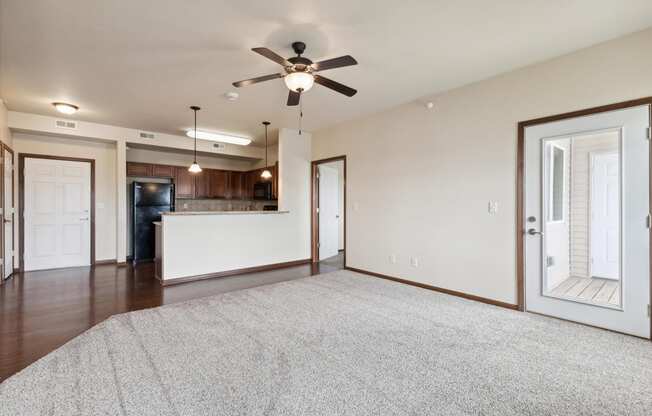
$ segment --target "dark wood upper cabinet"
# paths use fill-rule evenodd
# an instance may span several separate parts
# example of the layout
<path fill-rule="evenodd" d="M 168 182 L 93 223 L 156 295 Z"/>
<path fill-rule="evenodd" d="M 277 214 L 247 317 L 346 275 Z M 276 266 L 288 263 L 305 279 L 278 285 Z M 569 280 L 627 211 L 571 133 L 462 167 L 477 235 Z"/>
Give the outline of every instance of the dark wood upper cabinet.
<path fill-rule="evenodd" d="M 135 176 L 148 177 L 152 176 L 152 165 L 147 163 L 127 162 L 127 176 Z"/>
<path fill-rule="evenodd" d="M 279 174 L 278 163 L 277 161 L 273 167 L 271 167 L 273 176 L 272 179 L 273 183 L 272 188 L 272 195 L 273 199 L 278 199 L 278 182 Z"/>
<path fill-rule="evenodd" d="M 195 182 L 195 198 L 206 198 L 210 197 L 210 183 L 212 171 L 211 169 L 205 169 L 200 172 L 191 174 L 194 178 Z"/>
<path fill-rule="evenodd" d="M 229 175 L 228 198 L 233 199 L 241 199 L 245 198 L 245 178 L 243 172 L 230 171 Z"/>
<path fill-rule="evenodd" d="M 152 167 L 152 176 L 156 177 L 169 178 L 174 178 L 175 174 L 175 167 L 173 166 L 153 164 Z"/>
<path fill-rule="evenodd" d="M 208 197 L 213 198 L 227 198 L 229 190 L 229 171 L 217 170 L 211 169 L 209 175 L 209 188 Z"/>
<path fill-rule="evenodd" d="M 134 162 L 127 162 L 127 176 L 146 177 L 173 178 L 175 185 L 176 198 L 210 198 L 233 199 L 252 199 L 254 186 L 258 182 L 266 181 L 261 178 L 262 168 L 244 172 L 213 169 L 205 169 L 201 172 L 194 174 L 189 172 L 186 167 Z M 272 174 L 271 183 L 272 181 L 272 199 L 278 199 L 278 177 L 279 169 L 277 161 L 275 165 L 268 167 Z"/>
<path fill-rule="evenodd" d="M 188 171 L 186 167 L 175 167 L 175 173 L 174 177 L 176 198 L 195 198 L 195 179 L 193 175 Z"/>

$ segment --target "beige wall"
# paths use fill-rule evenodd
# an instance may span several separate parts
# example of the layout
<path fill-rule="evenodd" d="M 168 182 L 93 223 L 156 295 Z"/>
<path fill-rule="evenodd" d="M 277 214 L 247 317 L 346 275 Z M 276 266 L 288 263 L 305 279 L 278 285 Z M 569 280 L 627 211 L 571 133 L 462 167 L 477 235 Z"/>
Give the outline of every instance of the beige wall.
<path fill-rule="evenodd" d="M 434 109 L 428 110 L 418 102 L 409 103 L 381 113 L 315 132 L 313 138 L 313 160 L 347 154 L 347 265 L 511 303 L 516 303 L 515 200 L 517 121 L 524 120 L 652 95 L 652 55 L 649 51 L 652 40 L 651 29 L 546 62 L 421 100 L 434 102 Z M 494 215 L 488 215 L 487 202 L 499 201 L 499 211 Z M 409 256 L 418 257 L 419 267 L 410 267 Z M 391 253 L 398 257 L 395 265 L 388 260 Z"/>
<path fill-rule="evenodd" d="M 0 141 L 4 143 L 10 147 L 12 147 L 12 134 L 8 127 L 8 112 L 3 100 L 0 98 Z"/>
<path fill-rule="evenodd" d="M 257 169 L 262 168 L 268 166 L 273 166 L 278 160 L 278 144 L 268 146 L 268 161 L 267 166 L 264 159 L 262 159 L 252 165 L 252 169 Z"/>
<path fill-rule="evenodd" d="M 95 159 L 95 217 L 96 236 L 95 240 L 96 260 L 112 260 L 116 258 L 116 210 L 117 206 L 116 189 L 116 144 L 48 136 L 41 136 L 29 134 L 14 133 L 14 148 L 16 160 L 18 160 L 18 154 L 25 153 Z M 15 187 L 16 209 L 18 209 L 18 186 Z M 16 244 L 19 245 L 18 227 L 16 227 Z"/>

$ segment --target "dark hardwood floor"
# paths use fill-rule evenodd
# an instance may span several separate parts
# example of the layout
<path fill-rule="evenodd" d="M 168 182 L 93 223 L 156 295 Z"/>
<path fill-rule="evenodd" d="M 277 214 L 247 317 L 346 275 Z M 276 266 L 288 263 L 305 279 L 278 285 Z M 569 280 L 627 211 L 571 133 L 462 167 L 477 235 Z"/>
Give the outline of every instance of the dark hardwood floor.
<path fill-rule="evenodd" d="M 341 253 L 337 258 L 328 259 L 314 266 L 306 265 L 270 271 L 200 281 L 164 287 L 154 278 L 153 264 L 143 264 L 135 268 L 130 266 L 120 267 L 113 265 L 19 273 L 0 285 L 0 381 L 4 380 L 96 324 L 115 314 L 163 305 L 276 282 L 285 281 L 337 270 L 343 268 L 343 257 Z"/>

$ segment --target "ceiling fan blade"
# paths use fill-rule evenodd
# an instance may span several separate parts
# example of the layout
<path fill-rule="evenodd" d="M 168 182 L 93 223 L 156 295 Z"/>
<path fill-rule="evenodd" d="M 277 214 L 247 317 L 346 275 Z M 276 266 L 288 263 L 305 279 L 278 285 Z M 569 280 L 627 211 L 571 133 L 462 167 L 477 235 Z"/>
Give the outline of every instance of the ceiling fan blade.
<path fill-rule="evenodd" d="M 353 65 L 357 65 L 357 61 L 350 55 L 345 55 L 347 56 L 343 56 L 318 62 L 312 64 L 314 71 L 320 71 Z"/>
<path fill-rule="evenodd" d="M 349 87 L 327 78 L 323 77 L 319 75 L 314 75 L 314 81 L 319 84 L 326 87 L 345 95 L 351 97 L 357 93 L 357 90 Z"/>
<path fill-rule="evenodd" d="M 269 80 L 280 78 L 284 75 L 280 74 L 269 74 L 271 75 L 267 75 L 249 79 L 236 82 L 235 81 L 232 85 L 235 87 L 242 87 Z"/>
<path fill-rule="evenodd" d="M 301 95 L 300 93 L 290 90 L 289 93 L 287 102 L 287 106 L 295 106 L 299 104 Z"/>
<path fill-rule="evenodd" d="M 267 48 L 263 47 L 258 47 L 256 48 L 252 48 L 252 52 L 253 51 L 279 64 L 285 67 L 291 67 L 293 64 L 288 61 L 284 58 Z"/>

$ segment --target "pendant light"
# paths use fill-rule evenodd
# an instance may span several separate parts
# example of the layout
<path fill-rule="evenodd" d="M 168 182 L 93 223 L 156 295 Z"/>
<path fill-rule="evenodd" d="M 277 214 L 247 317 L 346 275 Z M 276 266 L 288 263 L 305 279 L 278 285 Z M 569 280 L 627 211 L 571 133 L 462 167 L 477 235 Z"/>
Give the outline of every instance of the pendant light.
<path fill-rule="evenodd" d="M 271 123 L 268 121 L 263 121 L 263 123 L 262 123 L 265 127 L 265 168 L 261 174 L 261 178 L 268 180 L 272 177 L 272 173 L 267 169 L 268 163 L 268 127 Z"/>
<path fill-rule="evenodd" d="M 189 167 L 188 171 L 192 173 L 198 173 L 202 171 L 201 167 L 200 167 L 196 160 L 197 150 L 197 112 L 201 108 L 197 106 L 191 106 L 190 109 L 194 111 L 194 160 L 190 167 Z"/>

